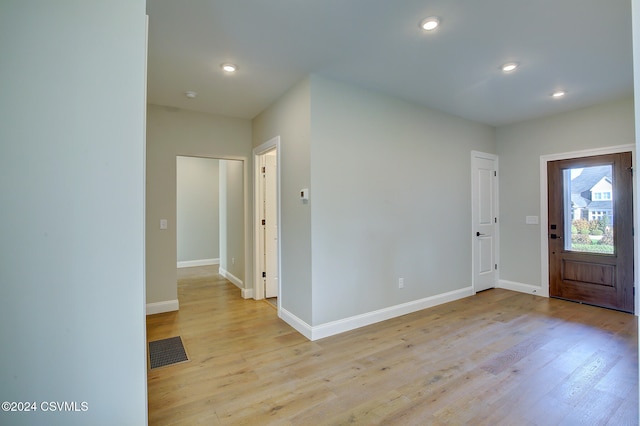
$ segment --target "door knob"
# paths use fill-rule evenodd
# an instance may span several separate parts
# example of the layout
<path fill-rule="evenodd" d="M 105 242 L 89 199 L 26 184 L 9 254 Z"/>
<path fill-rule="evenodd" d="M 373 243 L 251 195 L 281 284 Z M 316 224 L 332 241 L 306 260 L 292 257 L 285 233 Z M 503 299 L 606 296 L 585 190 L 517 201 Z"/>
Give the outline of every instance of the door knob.
<path fill-rule="evenodd" d="M 486 234 L 483 234 L 479 232 L 478 233 L 477 231 L 476 236 L 480 237 L 478 236 L 486 236 Z"/>

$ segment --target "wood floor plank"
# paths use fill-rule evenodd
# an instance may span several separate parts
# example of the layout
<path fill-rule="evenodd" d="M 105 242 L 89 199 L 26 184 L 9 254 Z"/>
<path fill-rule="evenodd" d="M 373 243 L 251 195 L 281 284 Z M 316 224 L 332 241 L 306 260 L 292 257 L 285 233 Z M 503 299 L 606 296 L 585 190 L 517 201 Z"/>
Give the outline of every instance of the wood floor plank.
<path fill-rule="evenodd" d="M 623 399 L 621 404 L 617 410 L 610 416 L 605 424 L 609 426 L 636 426 L 639 424 L 637 404 L 635 396 L 639 395 L 637 387 L 634 392 L 630 393 L 627 397 Z"/>
<path fill-rule="evenodd" d="M 347 411 L 335 414 L 319 422 L 319 424 L 324 425 L 383 424 L 385 418 L 388 414 L 401 410 L 409 404 L 408 398 L 396 391 L 390 391 L 389 393 L 381 395 L 377 397 L 367 399 L 367 401 L 356 406 Z"/>
<path fill-rule="evenodd" d="M 619 360 L 619 357 L 597 351 L 581 365 L 564 381 L 561 384 L 551 391 L 550 396 L 555 399 L 561 400 L 571 405 L 576 405 L 590 393 L 594 392 L 594 387 L 609 371 Z"/>
<path fill-rule="evenodd" d="M 276 309 L 267 302 L 241 299 L 238 289 L 218 274 L 213 266 L 179 269 L 180 311 L 147 317 L 147 336 L 149 341 L 181 335 L 191 362 L 148 371 L 149 424 L 154 425 L 338 425 L 342 424 L 425 425 L 467 424 L 482 425 L 638 424 L 638 379 L 637 318 L 632 315 L 574 303 L 496 289 L 463 299 L 313 342 L 307 340 L 277 317 Z"/>
<path fill-rule="evenodd" d="M 492 374 L 496 375 L 503 371 L 540 348 L 546 342 L 547 336 L 540 334 L 533 336 L 529 339 L 522 341 L 497 355 L 487 362 L 483 364 L 480 368 Z"/>

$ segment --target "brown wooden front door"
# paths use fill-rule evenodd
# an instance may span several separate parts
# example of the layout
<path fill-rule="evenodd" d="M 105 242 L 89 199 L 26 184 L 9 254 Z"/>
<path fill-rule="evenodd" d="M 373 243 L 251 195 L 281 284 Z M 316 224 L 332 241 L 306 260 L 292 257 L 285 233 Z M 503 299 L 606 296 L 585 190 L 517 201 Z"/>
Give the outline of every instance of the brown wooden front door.
<path fill-rule="evenodd" d="M 633 252 L 632 161 L 631 152 L 594 156 L 548 162 L 549 248 L 549 270 L 550 296 L 630 312 L 634 312 L 633 273 Z"/>

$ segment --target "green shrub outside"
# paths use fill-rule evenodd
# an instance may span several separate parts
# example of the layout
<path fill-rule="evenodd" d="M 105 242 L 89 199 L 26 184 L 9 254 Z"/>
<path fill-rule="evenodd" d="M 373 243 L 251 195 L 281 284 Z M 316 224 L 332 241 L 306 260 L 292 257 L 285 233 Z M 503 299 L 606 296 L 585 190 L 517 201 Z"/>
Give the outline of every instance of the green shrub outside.
<path fill-rule="evenodd" d="M 589 232 L 589 223 L 587 220 L 583 219 L 575 219 L 572 224 L 576 229 L 578 234 L 585 234 L 585 230 L 587 235 Z"/>
<path fill-rule="evenodd" d="M 610 227 L 608 227 L 603 234 L 603 238 L 598 242 L 602 245 L 608 245 L 613 246 L 614 244 L 613 231 Z"/>
<path fill-rule="evenodd" d="M 613 254 L 614 252 L 613 246 L 609 245 L 595 244 L 572 244 L 572 250 L 575 251 L 595 253 L 609 254 Z"/>
<path fill-rule="evenodd" d="M 591 239 L 590 239 L 588 234 L 573 234 L 572 237 L 572 243 L 575 247 L 576 244 L 586 245 L 590 245 L 591 243 Z"/>

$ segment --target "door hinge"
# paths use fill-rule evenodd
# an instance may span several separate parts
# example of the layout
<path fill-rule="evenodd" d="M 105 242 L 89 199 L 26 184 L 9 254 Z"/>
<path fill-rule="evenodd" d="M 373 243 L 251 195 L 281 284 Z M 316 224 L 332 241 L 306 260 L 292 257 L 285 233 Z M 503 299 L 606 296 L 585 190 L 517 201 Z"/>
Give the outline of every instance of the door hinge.
<path fill-rule="evenodd" d="M 494 177 L 497 177 L 497 171 L 494 171 Z"/>
<path fill-rule="evenodd" d="M 262 173 L 266 173 L 266 168 L 264 165 L 261 169 Z"/>
<path fill-rule="evenodd" d="M 633 177 L 633 167 L 627 167 L 626 170 L 628 170 Z"/>
<path fill-rule="evenodd" d="M 497 223 L 497 217 L 494 218 L 494 223 Z"/>
<path fill-rule="evenodd" d="M 262 272 L 262 278 L 266 278 L 266 272 Z"/>
<path fill-rule="evenodd" d="M 263 226 L 266 225 L 266 220 L 264 219 L 262 219 L 261 223 Z"/>
<path fill-rule="evenodd" d="M 494 267 L 495 270 L 499 269 L 498 268 L 497 264 L 495 264 Z"/>

